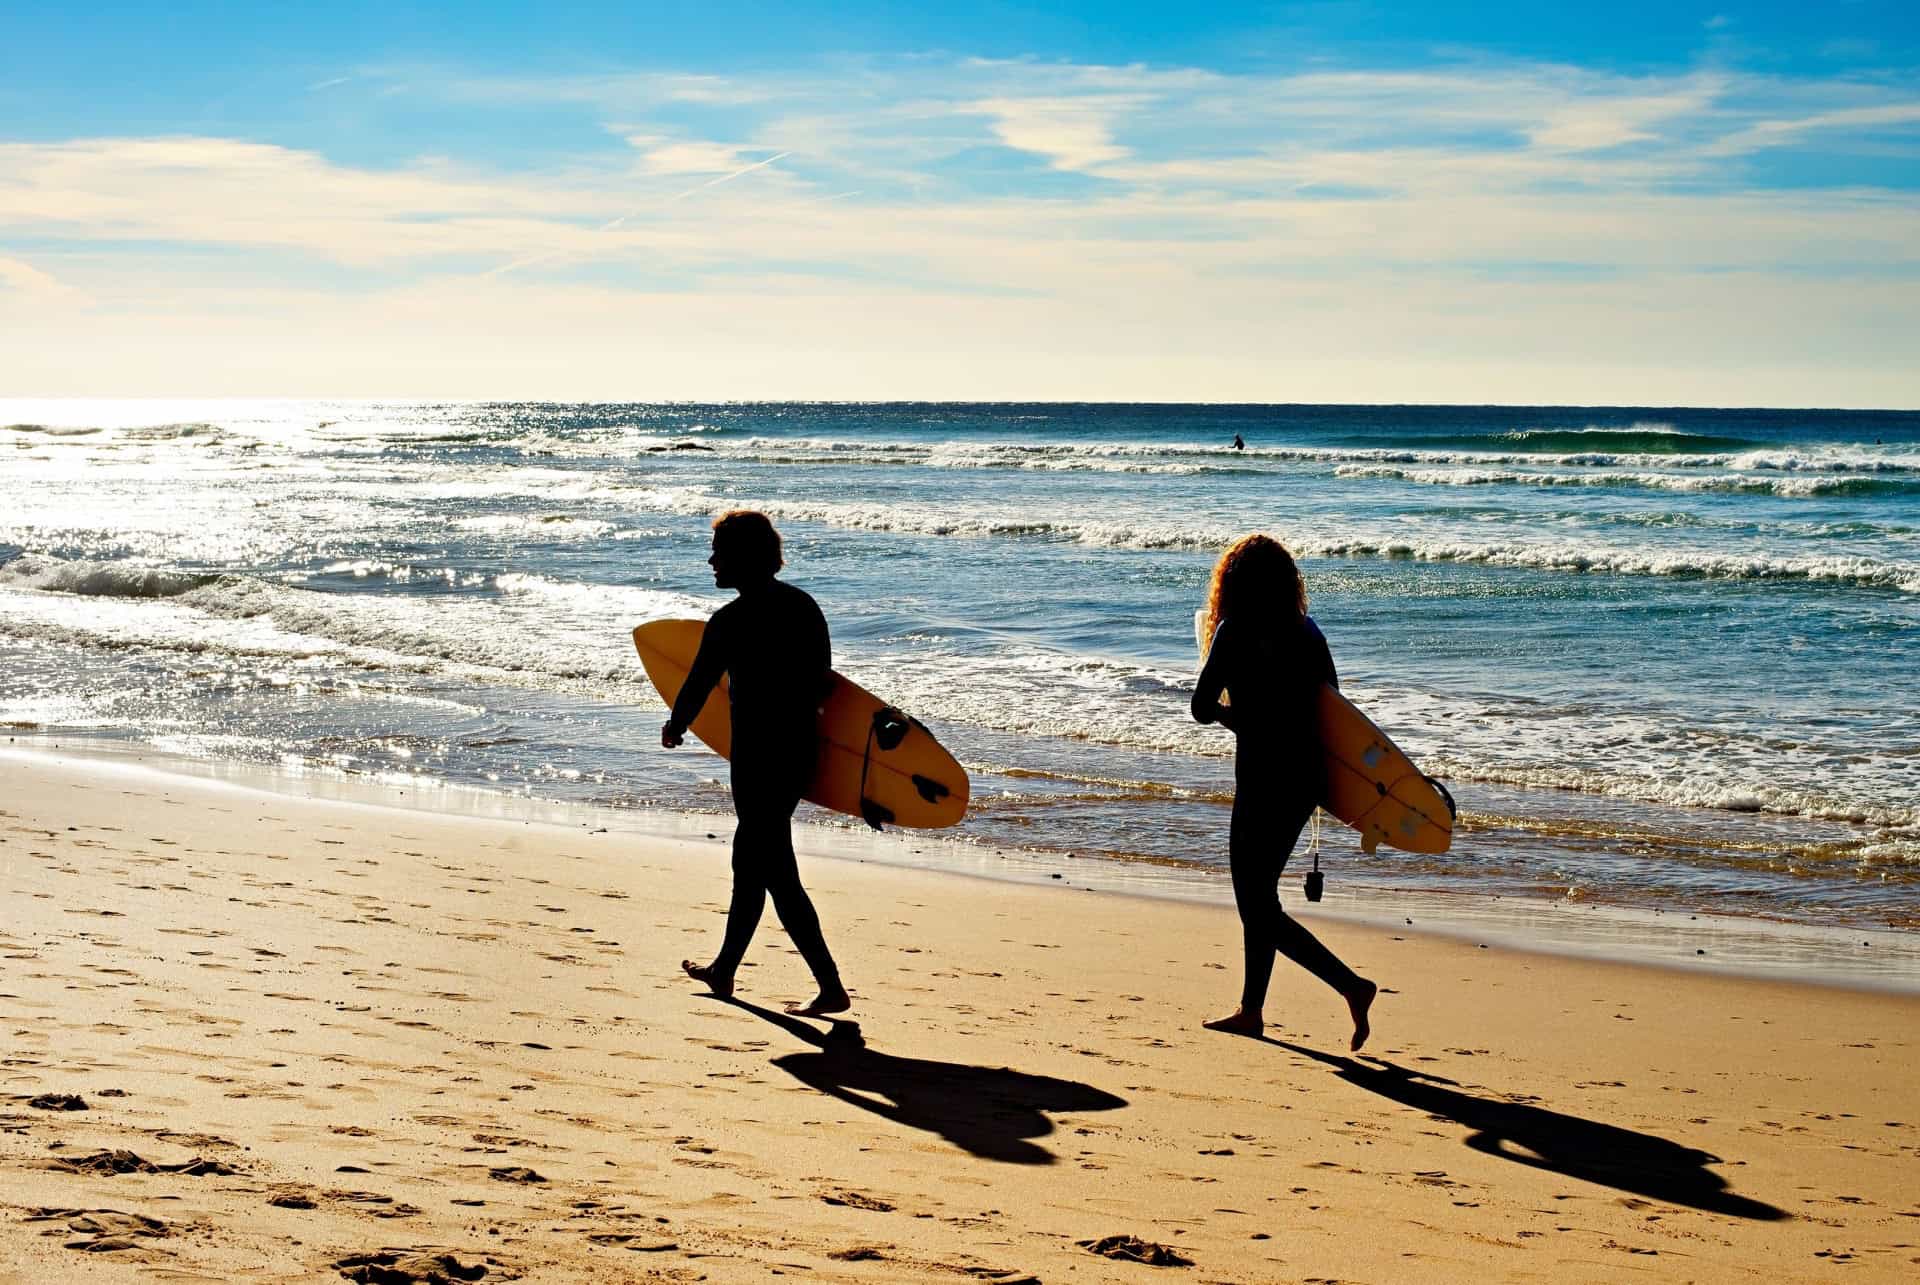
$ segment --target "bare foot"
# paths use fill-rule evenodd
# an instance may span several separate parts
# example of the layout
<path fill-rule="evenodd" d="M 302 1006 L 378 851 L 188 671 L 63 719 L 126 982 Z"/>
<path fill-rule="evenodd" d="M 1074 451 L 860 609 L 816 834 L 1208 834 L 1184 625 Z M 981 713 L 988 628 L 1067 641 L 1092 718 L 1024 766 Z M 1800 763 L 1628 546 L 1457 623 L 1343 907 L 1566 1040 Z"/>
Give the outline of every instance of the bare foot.
<path fill-rule="evenodd" d="M 730 997 L 733 990 L 733 978 L 729 975 L 721 975 L 711 966 L 698 965 L 689 960 L 682 960 L 683 971 L 690 977 L 708 986 L 712 993 L 722 998 Z"/>
<path fill-rule="evenodd" d="M 1369 1037 L 1370 1029 L 1368 1016 L 1370 1007 L 1377 994 L 1377 985 L 1363 979 L 1360 988 L 1346 996 L 1354 1024 L 1354 1030 L 1350 1046 L 1351 1051 L 1359 1051 Z"/>
<path fill-rule="evenodd" d="M 831 989 L 825 989 L 809 1003 L 803 1006 L 788 1006 L 785 1011 L 790 1015 L 797 1016 L 818 1017 L 848 1011 L 851 1007 L 851 1000 L 844 988 L 835 987 Z"/>
<path fill-rule="evenodd" d="M 1259 1014 L 1248 1015 L 1243 1009 L 1237 1009 L 1232 1015 L 1203 1022 L 1204 1028 L 1232 1034 L 1254 1037 L 1263 1035 L 1264 1023 L 1262 1018 Z"/>

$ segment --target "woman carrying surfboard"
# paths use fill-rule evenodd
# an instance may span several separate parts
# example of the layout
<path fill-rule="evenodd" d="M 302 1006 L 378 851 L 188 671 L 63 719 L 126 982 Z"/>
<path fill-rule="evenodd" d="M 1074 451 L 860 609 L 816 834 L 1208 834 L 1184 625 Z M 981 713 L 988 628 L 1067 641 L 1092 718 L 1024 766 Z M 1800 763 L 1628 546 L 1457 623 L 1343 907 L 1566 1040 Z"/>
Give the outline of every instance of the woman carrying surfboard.
<path fill-rule="evenodd" d="M 770 894 L 782 925 L 814 974 L 820 993 L 810 1004 L 788 1010 L 801 1015 L 825 1015 L 852 1007 L 823 935 L 816 910 L 801 883 L 791 833 L 791 818 L 814 772 L 818 743 L 817 716 L 831 680 L 830 643 L 826 621 L 810 594 L 775 578 L 783 563 L 780 537 L 768 518 L 759 512 L 735 509 L 714 520 L 710 561 L 716 587 L 735 589 L 738 596 L 713 614 L 661 735 L 663 748 L 677 748 L 724 673 L 728 680 L 732 733 L 730 781 L 737 820 L 732 852 L 733 886 L 723 945 L 711 965 L 682 960 L 683 971 L 722 997 L 731 995 L 736 974 Z"/>
<path fill-rule="evenodd" d="M 1368 1012 L 1378 988 L 1359 976 L 1279 905 L 1277 883 L 1296 840 L 1325 792 L 1326 771 L 1316 712 L 1321 685 L 1339 685 L 1325 638 L 1306 611 L 1306 587 L 1293 557 L 1281 543 L 1264 534 L 1251 534 L 1230 545 L 1214 568 L 1200 630 L 1207 651 L 1191 704 L 1192 717 L 1204 724 L 1219 723 L 1236 733 L 1235 794 L 1230 826 L 1229 855 L 1236 905 L 1243 925 L 1244 981 L 1240 1006 L 1232 1015 L 1203 1023 L 1210 1029 L 1258 1037 L 1264 1029 L 1263 1009 L 1276 951 L 1308 970 L 1347 1000 L 1354 1025 L 1351 1048 L 1359 1050 L 1369 1034 Z"/>

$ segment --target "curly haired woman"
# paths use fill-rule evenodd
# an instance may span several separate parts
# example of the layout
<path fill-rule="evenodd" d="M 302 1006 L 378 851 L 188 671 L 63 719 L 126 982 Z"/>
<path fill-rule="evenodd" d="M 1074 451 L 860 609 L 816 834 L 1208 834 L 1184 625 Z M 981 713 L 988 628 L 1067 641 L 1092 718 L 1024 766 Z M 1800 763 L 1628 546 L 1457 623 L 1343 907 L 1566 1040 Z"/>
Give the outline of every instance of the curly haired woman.
<path fill-rule="evenodd" d="M 1325 638 L 1308 614 L 1305 583 L 1289 550 L 1270 536 L 1252 533 L 1231 544 L 1216 564 L 1198 630 L 1207 651 L 1191 704 L 1192 716 L 1202 724 L 1220 723 L 1236 734 L 1235 791 L 1228 850 L 1236 903 L 1243 927 L 1245 977 L 1240 1006 L 1232 1015 L 1206 1022 L 1208 1029 L 1258 1037 L 1264 1029 L 1263 1010 L 1276 950 L 1320 979 L 1346 999 L 1354 1025 L 1351 1048 L 1359 1050 L 1369 1034 L 1368 1012 L 1378 988 L 1358 975 L 1279 905 L 1278 880 L 1291 851 L 1324 791 L 1324 768 L 1316 710 L 1320 684 L 1339 684 Z"/>

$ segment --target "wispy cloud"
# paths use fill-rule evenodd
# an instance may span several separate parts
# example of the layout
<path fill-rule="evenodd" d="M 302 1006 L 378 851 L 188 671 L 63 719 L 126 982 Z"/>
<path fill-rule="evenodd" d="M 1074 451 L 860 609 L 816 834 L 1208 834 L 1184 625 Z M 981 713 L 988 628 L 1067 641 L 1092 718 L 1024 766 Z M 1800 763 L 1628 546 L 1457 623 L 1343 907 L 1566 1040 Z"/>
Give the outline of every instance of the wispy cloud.
<path fill-rule="evenodd" d="M 1072 350 L 1084 367 L 1131 378 L 1099 345 L 1150 363 L 1155 344 L 1189 352 L 1181 376 L 1255 392 L 1227 369 L 1258 368 L 1277 336 L 1335 364 L 1365 353 L 1439 379 L 1427 357 L 1446 333 L 1539 361 L 1660 362 L 1704 330 L 1740 336 L 1781 365 L 1802 351 L 1879 353 L 1886 334 L 1920 327 L 1920 302 L 1890 284 L 1920 275 L 1920 236 L 1900 164 L 1876 168 L 1875 156 L 1914 154 L 1920 102 L 1910 87 L 1861 81 L 1766 78 L 1720 69 L 1654 77 L 1495 61 L 1406 69 L 1231 75 L 1207 69 L 922 59 L 735 77 L 667 73 L 533 79 L 355 69 L 354 79 L 517 121 L 523 110 L 561 105 L 596 123 L 605 144 L 508 168 L 476 149 L 459 158 L 352 164 L 317 149 L 216 137 L 111 137 L 0 144 L 0 241 L 34 248 L 35 264 L 0 258 L 0 289 L 42 299 L 81 289 L 105 316 L 151 316 L 156 309 L 276 308 L 336 325 L 343 297 L 417 321 L 421 334 L 458 332 L 468 316 L 551 315 L 569 353 L 593 351 L 592 315 L 620 315 L 668 352 L 757 352 L 789 369 L 823 335 L 893 351 L 950 325 L 957 345 L 1041 376 L 1015 343 Z M 1819 149 L 1824 182 L 1761 187 L 1752 157 L 1793 158 L 1795 148 Z M 1851 146 L 1866 158 L 1846 182 L 1832 182 L 1832 155 Z M 1751 309 L 1785 309 L 1764 333 Z"/>
<path fill-rule="evenodd" d="M 642 168 L 649 174 L 711 174 L 739 170 L 744 164 L 743 155 L 751 149 L 731 144 L 703 141 L 671 141 L 660 136 L 638 134 L 629 136 L 628 141 L 640 151 Z"/>
<path fill-rule="evenodd" d="M 1803 144 L 1810 133 L 1877 132 L 1891 128 L 1920 125 L 1920 98 L 1911 101 L 1890 103 L 1822 112 L 1796 118 L 1763 120 L 1717 140 L 1709 150 L 1715 155 L 1735 155 L 1765 148 Z M 1911 154 L 1920 155 L 1920 139 L 1910 139 Z"/>
<path fill-rule="evenodd" d="M 1085 171 L 1126 157 L 1129 150 L 1114 144 L 1111 120 L 1132 104 L 1132 100 L 1111 97 L 1083 98 L 992 98 L 973 104 L 974 109 L 991 118 L 993 134 L 1007 147 L 1045 157 L 1056 170 Z"/>
<path fill-rule="evenodd" d="M 1673 92 L 1648 95 L 1624 94 L 1574 102 L 1551 109 L 1539 126 L 1528 131 L 1530 141 L 1539 148 L 1573 151 L 1596 151 L 1659 139 L 1662 124 L 1695 122 L 1712 107 L 1727 85 L 1723 77 L 1702 78 Z"/>
<path fill-rule="evenodd" d="M 0 289 L 15 292 L 40 301 L 74 302 L 81 298 L 80 292 L 64 283 L 54 276 L 22 260 L 0 256 Z"/>

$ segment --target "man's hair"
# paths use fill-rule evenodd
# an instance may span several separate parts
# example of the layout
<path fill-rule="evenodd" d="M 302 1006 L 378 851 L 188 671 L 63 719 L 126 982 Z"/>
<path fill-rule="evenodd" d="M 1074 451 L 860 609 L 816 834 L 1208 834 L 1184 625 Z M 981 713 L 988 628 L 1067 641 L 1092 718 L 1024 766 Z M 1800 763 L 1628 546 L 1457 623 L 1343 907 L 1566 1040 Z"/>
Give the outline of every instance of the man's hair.
<path fill-rule="evenodd" d="M 712 522 L 715 543 L 723 545 L 740 559 L 744 571 L 772 576 L 784 566 L 781 538 L 768 517 L 759 511 L 741 509 L 725 512 Z"/>

